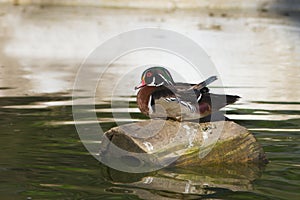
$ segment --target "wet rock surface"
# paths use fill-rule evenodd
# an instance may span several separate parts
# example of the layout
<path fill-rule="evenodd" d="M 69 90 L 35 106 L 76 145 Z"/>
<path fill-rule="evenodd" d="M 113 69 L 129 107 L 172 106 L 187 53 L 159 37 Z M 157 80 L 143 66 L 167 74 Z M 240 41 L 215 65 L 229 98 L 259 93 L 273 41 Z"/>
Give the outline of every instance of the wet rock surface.
<path fill-rule="evenodd" d="M 154 160 L 159 162 L 163 165 L 173 159 L 172 165 L 181 166 L 191 166 L 215 164 L 226 163 L 266 163 L 267 161 L 263 149 L 252 134 L 245 128 L 231 121 L 225 121 L 201 123 L 187 122 L 180 122 L 169 120 L 149 120 L 141 122 L 128 124 L 113 128 L 106 132 L 105 136 L 109 139 L 101 145 L 101 150 L 103 157 L 115 157 L 122 160 L 125 156 L 118 153 L 110 146 L 111 142 L 119 148 L 127 152 L 126 157 L 131 156 L 136 159 L 134 163 L 141 161 L 138 165 L 142 165 L 146 162 L 153 160 L 144 159 L 140 157 L 136 157 L 137 154 L 145 154 L 153 156 Z"/>

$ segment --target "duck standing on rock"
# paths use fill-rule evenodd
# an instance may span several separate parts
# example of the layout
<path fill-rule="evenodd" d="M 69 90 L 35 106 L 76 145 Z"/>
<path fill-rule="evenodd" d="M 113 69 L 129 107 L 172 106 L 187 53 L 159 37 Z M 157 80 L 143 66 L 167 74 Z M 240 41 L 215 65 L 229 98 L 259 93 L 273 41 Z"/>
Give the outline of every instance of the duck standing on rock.
<path fill-rule="evenodd" d="M 169 71 L 163 67 L 156 66 L 147 69 L 142 73 L 140 85 L 136 86 L 135 89 L 139 89 L 137 96 L 137 103 L 139 108 L 142 113 L 152 118 L 167 118 L 179 121 L 185 121 L 201 119 L 206 117 L 217 111 L 227 105 L 235 102 L 241 97 L 234 95 L 214 94 L 209 92 L 208 85 L 218 79 L 215 75 L 198 84 L 180 83 L 174 81 Z"/>

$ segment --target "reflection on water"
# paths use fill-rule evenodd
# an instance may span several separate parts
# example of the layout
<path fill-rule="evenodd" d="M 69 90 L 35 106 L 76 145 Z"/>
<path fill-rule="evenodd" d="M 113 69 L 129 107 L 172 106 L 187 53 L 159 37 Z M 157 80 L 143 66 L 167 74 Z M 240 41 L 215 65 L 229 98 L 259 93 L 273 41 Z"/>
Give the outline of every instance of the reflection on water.
<path fill-rule="evenodd" d="M 5 31 L 0 33 L 0 160 L 0 184 L 1 199 L 176 199 L 295 199 L 299 197 L 300 157 L 300 136 L 300 80 L 300 55 L 299 20 L 287 16 L 281 17 L 266 14 L 238 13 L 230 12 L 226 13 L 201 11 L 173 11 L 167 12 L 157 11 L 98 9 L 57 8 L 23 7 L 12 8 L 3 6 L 0 10 L 0 28 Z M 86 151 L 78 137 L 73 120 L 71 104 L 71 92 L 75 75 L 80 62 L 94 46 L 109 37 L 123 31 L 145 26 L 167 28 L 185 34 L 203 46 L 218 68 L 226 93 L 237 94 L 243 97 L 238 103 L 227 108 L 227 116 L 252 131 L 264 148 L 270 162 L 266 167 L 249 165 L 210 166 L 187 169 L 165 169 L 149 174 L 127 174 L 110 169 L 98 162 Z M 109 98 L 96 98 L 96 109 L 98 121 L 90 121 L 85 123 L 100 123 L 105 132 L 116 125 L 146 119 L 136 108 L 133 87 L 139 80 L 140 73 L 136 72 L 128 81 L 119 83 L 123 92 L 113 97 L 117 105 L 124 105 L 129 102 L 129 109 L 121 106 L 112 110 Z M 145 55 L 141 53 L 129 55 L 113 63 L 107 76 L 99 85 L 97 93 L 100 96 L 109 92 L 111 83 L 117 82 L 122 74 L 132 70 L 132 66 L 143 64 Z M 182 69 L 182 76 L 188 79 L 190 75 Z M 168 61 L 167 57 L 160 56 L 157 61 Z M 216 85 L 212 90 L 217 90 L 222 86 Z M 119 117 L 113 119 L 112 111 Z"/>
<path fill-rule="evenodd" d="M 95 198 L 106 199 L 114 198 L 131 199 L 197 199 L 201 198 L 210 199 L 239 199 L 248 198 L 271 199 L 295 199 L 299 194 L 299 149 L 299 119 L 274 120 L 244 119 L 237 120 L 238 123 L 251 129 L 263 146 L 270 161 L 266 167 L 255 165 L 233 165 L 211 166 L 200 166 L 196 168 L 178 168 L 164 169 L 148 174 L 130 174 L 117 171 L 109 168 L 96 161 L 85 149 L 81 143 L 73 124 L 66 123 L 72 121 L 72 115 L 70 101 L 71 97 L 67 95 L 55 94 L 51 96 L 14 97 L 1 97 L 0 104 L 1 151 L 0 176 L 1 185 L 0 191 L 4 194 L 3 198 L 22 198 L 29 197 L 41 199 Z M 265 109 L 263 115 L 273 116 L 280 115 L 300 115 L 300 110 L 281 110 Z M 99 119 L 106 118 L 111 120 L 112 114 L 109 110 L 111 104 L 98 104 L 96 108 Z M 236 109 L 229 110 L 227 114 L 248 115 L 258 111 L 254 109 Z M 100 122 L 104 131 L 117 125 L 113 120 Z M 136 112 L 131 112 L 132 118 L 143 119 L 142 115 Z M 119 113 L 127 113 L 127 109 L 118 109 Z M 252 102 L 261 106 L 265 103 Z M 120 122 L 124 123 L 125 119 Z"/>
<path fill-rule="evenodd" d="M 168 197 L 171 198 L 182 197 L 189 198 L 196 197 L 215 198 L 219 196 L 219 191 L 231 191 L 233 192 L 253 190 L 252 181 L 260 177 L 262 169 L 256 165 L 232 165 L 228 166 L 208 166 L 196 169 L 181 169 L 181 168 L 161 170 L 155 173 L 149 174 L 131 174 L 121 173 L 112 169 L 108 169 L 106 175 L 109 181 L 113 183 L 115 188 L 120 188 L 128 190 L 136 191 L 139 197 L 145 199 Z"/>

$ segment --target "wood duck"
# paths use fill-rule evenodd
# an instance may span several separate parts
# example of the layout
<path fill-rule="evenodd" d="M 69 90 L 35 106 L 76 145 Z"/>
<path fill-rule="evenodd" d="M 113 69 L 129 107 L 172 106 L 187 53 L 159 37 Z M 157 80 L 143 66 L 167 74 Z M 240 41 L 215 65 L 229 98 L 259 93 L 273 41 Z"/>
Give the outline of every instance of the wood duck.
<path fill-rule="evenodd" d="M 142 113 L 152 118 L 168 118 L 179 121 L 183 121 L 194 120 L 206 117 L 227 105 L 235 102 L 241 97 L 234 95 L 212 94 L 207 87 L 211 83 L 218 79 L 215 75 L 198 84 L 180 83 L 174 81 L 169 71 L 162 67 L 151 67 L 143 72 L 141 78 L 141 83 L 134 88 L 139 90 L 137 96 L 137 103 L 139 108 Z"/>

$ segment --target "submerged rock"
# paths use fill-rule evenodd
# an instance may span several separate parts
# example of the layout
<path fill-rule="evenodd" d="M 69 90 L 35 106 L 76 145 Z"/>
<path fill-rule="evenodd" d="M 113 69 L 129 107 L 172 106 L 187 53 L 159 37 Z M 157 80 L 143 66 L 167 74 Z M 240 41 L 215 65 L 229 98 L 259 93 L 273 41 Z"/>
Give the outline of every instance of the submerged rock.
<path fill-rule="evenodd" d="M 111 129 L 104 134 L 108 139 L 101 144 L 100 156 L 104 159 L 110 159 L 117 166 L 121 164 L 136 167 L 140 167 L 152 163 L 163 166 L 171 165 L 180 166 L 193 166 L 229 163 L 266 163 L 267 161 L 264 151 L 253 135 L 245 128 L 231 121 L 223 121 L 202 123 L 186 122 L 180 122 L 169 120 L 145 120 L 147 121 L 123 125 Z"/>

